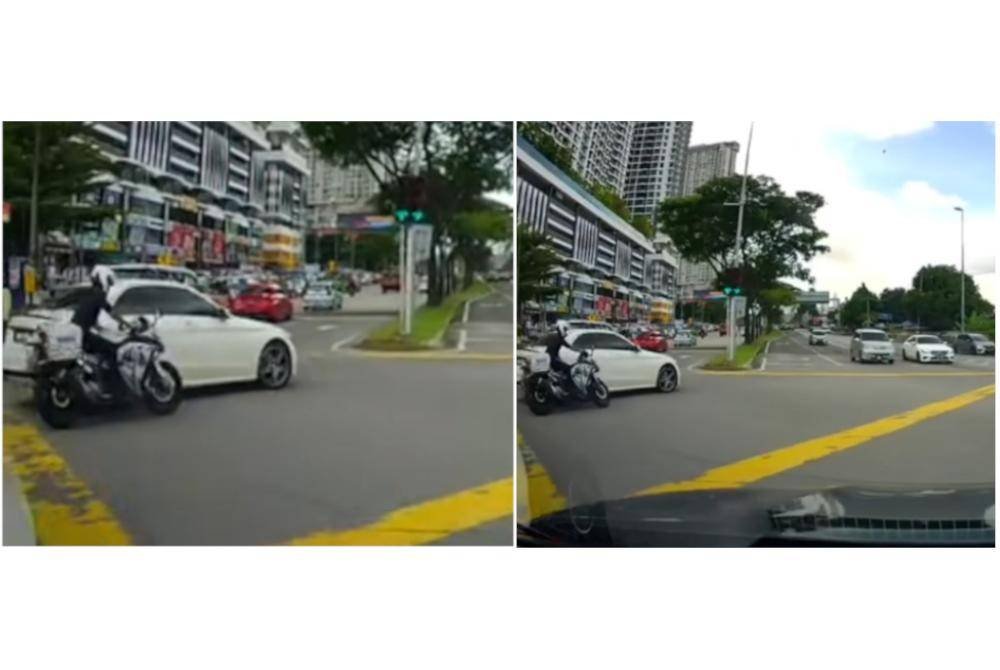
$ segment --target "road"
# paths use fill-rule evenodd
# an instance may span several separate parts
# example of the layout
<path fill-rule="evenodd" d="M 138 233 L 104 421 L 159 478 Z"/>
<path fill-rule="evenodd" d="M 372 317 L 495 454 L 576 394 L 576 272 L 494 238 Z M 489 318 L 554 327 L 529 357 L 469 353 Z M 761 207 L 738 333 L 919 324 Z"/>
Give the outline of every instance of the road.
<path fill-rule="evenodd" d="M 371 543 L 511 544 L 511 361 L 448 358 L 407 360 L 366 355 L 350 346 L 390 317 L 306 314 L 283 325 L 291 332 L 300 357 L 299 376 L 288 388 L 273 393 L 245 385 L 189 392 L 176 415 L 162 418 L 132 407 L 88 418 L 70 432 L 39 428 L 40 436 L 106 506 L 135 544 L 208 545 Z M 33 420 L 30 407 L 20 403 L 5 383 L 5 427 Z M 477 309 L 470 314 L 469 328 L 485 328 L 500 313 Z"/>
<path fill-rule="evenodd" d="M 994 385 L 994 358 L 959 356 L 954 365 L 924 365 L 898 360 L 894 365 L 850 363 L 845 341 L 835 337 L 830 346 L 810 347 L 804 330 L 788 333 L 770 346 L 761 372 L 712 374 L 697 368 L 718 351 L 675 350 L 683 374 L 681 388 L 673 394 L 642 392 L 614 395 L 610 407 L 603 410 L 590 406 L 563 408 L 546 417 L 534 416 L 518 401 L 518 432 L 558 492 L 571 504 L 651 493 L 719 485 L 790 489 L 850 484 L 958 484 L 991 483 L 994 479 L 994 396 L 971 400 L 962 394 Z M 774 454 L 775 450 L 795 446 L 793 459 Z"/>

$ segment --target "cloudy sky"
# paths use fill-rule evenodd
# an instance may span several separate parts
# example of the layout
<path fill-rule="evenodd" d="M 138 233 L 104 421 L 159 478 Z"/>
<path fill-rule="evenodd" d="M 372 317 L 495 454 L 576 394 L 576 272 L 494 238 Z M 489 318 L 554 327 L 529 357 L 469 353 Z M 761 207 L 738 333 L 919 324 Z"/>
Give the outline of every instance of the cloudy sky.
<path fill-rule="evenodd" d="M 997 238 L 994 210 L 995 131 L 993 123 L 969 122 L 928 122 L 816 124 L 755 121 L 749 173 L 773 176 L 788 194 L 803 189 L 820 193 L 827 203 L 816 215 L 816 224 L 830 235 L 826 241 L 831 251 L 810 263 L 818 290 L 829 290 L 844 299 L 863 281 L 876 292 L 888 286 L 910 286 L 913 275 L 923 263 L 960 264 L 959 214 L 952 207 L 963 206 L 966 211 L 965 233 L 966 267 L 987 299 L 997 303 L 995 257 Z M 749 121 L 694 122 L 691 144 L 736 140 L 741 144 L 736 171 L 742 172 Z"/>

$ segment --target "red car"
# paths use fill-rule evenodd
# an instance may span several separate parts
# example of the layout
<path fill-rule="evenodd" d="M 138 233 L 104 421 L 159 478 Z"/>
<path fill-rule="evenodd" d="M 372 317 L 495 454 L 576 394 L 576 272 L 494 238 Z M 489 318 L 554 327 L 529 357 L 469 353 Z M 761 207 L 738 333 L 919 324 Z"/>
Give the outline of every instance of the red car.
<path fill-rule="evenodd" d="M 633 339 L 633 343 L 643 349 L 655 352 L 666 352 L 668 349 L 667 339 L 662 332 L 650 329 L 641 332 Z"/>
<path fill-rule="evenodd" d="M 383 294 L 390 291 L 400 291 L 401 286 L 399 275 L 386 275 L 382 277 L 381 284 L 382 292 Z"/>
<path fill-rule="evenodd" d="M 248 287 L 244 292 L 231 301 L 230 309 L 235 315 L 266 319 L 273 322 L 283 321 L 291 319 L 293 311 L 292 300 L 275 284 L 261 284 Z"/>

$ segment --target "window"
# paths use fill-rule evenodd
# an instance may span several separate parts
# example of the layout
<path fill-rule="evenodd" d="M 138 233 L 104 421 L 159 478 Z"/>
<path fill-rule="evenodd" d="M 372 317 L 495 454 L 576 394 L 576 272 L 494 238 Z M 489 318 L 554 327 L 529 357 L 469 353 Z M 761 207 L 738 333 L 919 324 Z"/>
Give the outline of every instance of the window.
<path fill-rule="evenodd" d="M 123 316 L 154 313 L 158 311 L 165 315 L 212 316 L 218 313 L 218 308 L 194 293 L 180 288 L 156 286 L 130 288 L 120 296 L 112 310 L 118 316 Z"/>
<path fill-rule="evenodd" d="M 859 335 L 861 340 L 866 341 L 888 341 L 888 338 L 886 334 L 882 332 L 860 332 Z"/>
<path fill-rule="evenodd" d="M 589 347 L 606 350 L 630 350 L 634 348 L 632 344 L 623 338 L 612 333 L 595 333 L 591 336 L 595 339 L 589 345 Z"/>
<path fill-rule="evenodd" d="M 919 336 L 914 339 L 916 343 L 925 344 L 939 344 L 943 342 L 937 336 Z"/>

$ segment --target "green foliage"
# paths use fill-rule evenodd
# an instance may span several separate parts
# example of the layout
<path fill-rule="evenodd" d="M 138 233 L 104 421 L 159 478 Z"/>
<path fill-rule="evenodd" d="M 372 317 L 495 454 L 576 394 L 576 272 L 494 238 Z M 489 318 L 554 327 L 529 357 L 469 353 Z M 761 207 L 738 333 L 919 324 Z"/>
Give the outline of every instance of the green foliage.
<path fill-rule="evenodd" d="M 560 260 L 543 234 L 534 232 L 523 226 L 517 226 L 517 297 L 519 310 L 524 303 L 529 301 L 542 302 L 546 297 L 558 293 L 558 289 L 551 285 L 551 280 L 556 273 Z"/>
<path fill-rule="evenodd" d="M 644 215 L 637 215 L 632 219 L 631 224 L 635 229 L 639 231 L 642 235 L 648 239 L 652 239 L 655 234 L 655 228 L 649 217 Z"/>
<path fill-rule="evenodd" d="M 797 297 L 795 291 L 789 287 L 782 285 L 770 288 L 762 289 L 759 295 L 759 302 L 762 308 L 762 314 L 770 324 L 780 323 L 781 318 L 781 308 L 787 306 L 795 305 L 797 301 Z"/>
<path fill-rule="evenodd" d="M 906 307 L 906 289 L 899 287 L 897 288 L 886 288 L 880 293 L 879 300 L 879 311 L 890 314 L 893 322 L 898 323 L 903 321 L 909 318 L 909 313 Z"/>
<path fill-rule="evenodd" d="M 631 212 L 624 201 L 613 188 L 596 181 L 590 183 L 587 187 L 591 194 L 612 211 L 626 221 L 629 221 L 632 217 Z"/>
<path fill-rule="evenodd" d="M 880 309 L 878 296 L 868 289 L 863 282 L 852 294 L 850 298 L 842 305 L 840 312 L 840 321 L 842 325 L 853 328 L 871 325 Z"/>
<path fill-rule="evenodd" d="M 414 184 L 419 184 L 420 206 L 427 214 L 433 229 L 432 246 L 439 248 L 444 237 L 461 234 L 456 228 L 459 213 L 479 209 L 483 193 L 509 188 L 512 169 L 511 123 L 506 122 L 303 122 L 302 126 L 311 143 L 325 159 L 343 165 L 364 165 L 380 186 L 379 202 L 384 214 L 413 197 Z M 443 296 L 442 276 L 436 267 L 437 254 L 432 254 L 429 282 L 429 305 L 439 304 Z"/>
<path fill-rule="evenodd" d="M 53 229 L 71 230 L 76 223 L 102 220 L 114 214 L 115 209 L 78 202 L 76 198 L 94 190 L 93 180 L 100 175 L 113 172 L 114 164 L 102 154 L 93 142 L 85 125 L 77 122 L 4 122 L 3 127 L 3 166 L 4 200 L 12 203 L 13 211 L 11 222 L 4 226 L 5 243 L 27 250 L 30 212 L 32 173 L 35 153 L 36 132 L 40 138 L 38 198 L 38 226 L 40 235 Z"/>
<path fill-rule="evenodd" d="M 398 319 L 376 329 L 361 344 L 362 348 L 381 350 L 418 350 L 434 348 L 438 346 L 448 327 L 456 317 L 467 301 L 490 293 L 492 289 L 483 282 L 477 282 L 462 291 L 451 295 L 438 306 L 426 305 L 417 310 L 413 316 L 410 335 L 406 336 L 400 332 Z"/>
<path fill-rule="evenodd" d="M 992 315 L 984 315 L 976 313 L 967 318 L 966 327 L 967 331 L 977 333 L 981 333 L 991 340 L 995 341 L 995 317 Z"/>
<path fill-rule="evenodd" d="M 911 289 L 904 298 L 904 304 L 911 318 L 920 322 L 922 327 L 934 330 L 945 330 L 955 328 L 960 322 L 961 273 L 952 265 L 928 265 L 920 268 L 914 276 Z M 982 297 L 972 277 L 965 275 L 965 294 L 967 321 L 970 314 L 993 314 L 994 306 Z"/>
<path fill-rule="evenodd" d="M 574 169 L 572 163 L 572 156 L 569 150 L 561 145 L 550 135 L 546 132 L 542 123 L 538 122 L 518 122 L 517 127 L 518 134 L 529 142 L 548 159 L 572 179 L 580 184 L 585 186 L 585 181 Z"/>
<path fill-rule="evenodd" d="M 503 242 L 511 239 L 512 211 L 501 205 L 495 205 L 472 211 L 461 212 L 456 215 L 450 236 L 455 244 L 454 254 L 461 257 L 464 262 L 464 270 L 463 287 L 471 286 L 475 271 L 486 271 L 492 252 L 491 243 Z"/>

